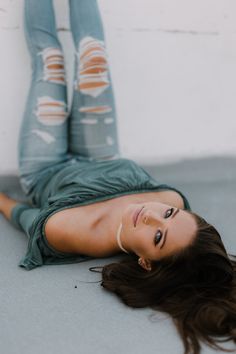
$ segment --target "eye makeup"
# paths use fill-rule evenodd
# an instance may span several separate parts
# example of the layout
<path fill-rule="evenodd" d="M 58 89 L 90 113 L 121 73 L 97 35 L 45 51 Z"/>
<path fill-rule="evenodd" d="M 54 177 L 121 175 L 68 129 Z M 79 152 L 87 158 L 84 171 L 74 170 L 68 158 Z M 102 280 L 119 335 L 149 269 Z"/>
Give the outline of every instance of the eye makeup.
<path fill-rule="evenodd" d="M 162 234 L 161 230 L 158 230 L 156 234 L 155 233 L 154 242 L 155 247 L 161 240 L 163 235 Z M 168 218 L 173 214 L 174 208 L 168 208 L 166 212 L 165 213 L 165 218 Z M 167 213 L 171 212 L 170 213 L 170 214 Z"/>
<path fill-rule="evenodd" d="M 163 248 L 164 244 L 165 244 L 168 230 L 166 229 L 163 235 L 162 233 L 162 236 L 157 236 L 160 238 L 159 241 L 156 241 L 156 235 L 160 232 L 162 231 L 158 230 L 154 238 L 154 243 L 155 247 L 161 240 L 163 240 L 162 245 L 161 243 L 160 249 Z M 176 217 L 175 216 L 179 211 L 179 210 L 177 207 L 174 211 L 174 208 L 169 208 L 166 213 L 170 210 L 172 210 L 172 212 L 170 216 L 172 218 Z"/>
<path fill-rule="evenodd" d="M 163 241 L 161 247 L 160 245 L 160 249 L 163 247 L 166 241 L 168 229 L 167 231 L 167 228 L 163 236 Z M 173 213 L 172 212 L 171 218 L 173 219 L 175 216 L 179 211 L 179 210 L 177 207 Z"/>

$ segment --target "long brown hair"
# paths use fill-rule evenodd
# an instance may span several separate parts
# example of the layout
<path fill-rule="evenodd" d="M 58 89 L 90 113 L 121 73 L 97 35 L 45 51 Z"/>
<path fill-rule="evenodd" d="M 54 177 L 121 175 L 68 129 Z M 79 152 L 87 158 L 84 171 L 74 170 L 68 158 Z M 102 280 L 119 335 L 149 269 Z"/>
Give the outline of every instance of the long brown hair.
<path fill-rule="evenodd" d="M 102 280 L 101 285 L 106 289 L 118 295 L 124 304 L 134 308 L 150 307 L 155 310 L 165 312 L 171 316 L 185 347 L 184 354 L 199 354 L 201 349 L 200 342 L 204 342 L 214 349 L 219 349 L 229 352 L 231 351 L 223 348 L 218 343 L 232 340 L 236 344 L 236 257 L 227 253 L 217 230 L 204 219 L 196 214 L 188 211 L 195 218 L 198 228 L 197 233 L 192 244 L 179 252 L 160 261 L 152 262 L 152 271 L 146 271 L 137 263 L 138 257 L 133 253 L 118 263 L 113 263 L 102 267 Z"/>

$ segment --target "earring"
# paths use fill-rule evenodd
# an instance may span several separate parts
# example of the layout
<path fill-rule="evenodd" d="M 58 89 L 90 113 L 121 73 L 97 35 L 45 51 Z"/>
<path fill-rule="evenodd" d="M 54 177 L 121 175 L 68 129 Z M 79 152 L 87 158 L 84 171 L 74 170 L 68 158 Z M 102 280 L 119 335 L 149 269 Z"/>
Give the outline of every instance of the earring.
<path fill-rule="evenodd" d="M 138 262 L 138 263 L 141 267 L 142 264 L 142 261 L 139 257 Z"/>

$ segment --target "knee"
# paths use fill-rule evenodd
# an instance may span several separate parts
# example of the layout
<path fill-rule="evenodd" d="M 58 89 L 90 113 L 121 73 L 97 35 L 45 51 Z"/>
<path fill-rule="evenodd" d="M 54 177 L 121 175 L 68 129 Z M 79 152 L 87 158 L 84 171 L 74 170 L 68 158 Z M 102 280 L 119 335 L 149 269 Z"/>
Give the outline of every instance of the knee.
<path fill-rule="evenodd" d="M 77 80 L 75 84 L 75 89 L 79 91 L 83 94 L 89 95 L 93 97 L 96 97 L 103 93 L 110 85 L 108 67 L 108 63 L 106 50 L 104 41 L 88 36 L 83 38 L 82 38 L 79 44 L 77 56 L 78 65 Z"/>

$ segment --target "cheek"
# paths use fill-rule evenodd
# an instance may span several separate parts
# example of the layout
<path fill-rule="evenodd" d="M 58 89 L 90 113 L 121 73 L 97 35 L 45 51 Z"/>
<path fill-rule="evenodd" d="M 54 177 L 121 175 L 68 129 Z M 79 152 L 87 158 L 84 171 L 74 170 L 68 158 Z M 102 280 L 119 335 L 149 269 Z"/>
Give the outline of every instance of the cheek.
<path fill-rule="evenodd" d="M 158 246 L 155 247 L 154 244 L 154 238 L 153 233 L 150 232 L 148 235 L 146 232 L 146 235 L 142 235 L 138 241 L 139 241 L 137 245 L 138 251 L 136 252 L 140 252 L 145 258 L 148 258 L 152 260 L 156 260 L 159 257 L 160 253 Z"/>
<path fill-rule="evenodd" d="M 122 216 L 122 223 L 126 225 L 126 226 L 132 230 L 133 226 L 132 216 L 134 211 L 134 207 L 131 203 L 129 206 L 124 209 Z"/>
<path fill-rule="evenodd" d="M 150 235 L 149 235 L 142 233 L 140 233 L 136 235 L 135 245 L 137 252 L 140 252 L 145 253 L 145 254 L 150 252 L 150 248 L 151 244 L 150 239 Z"/>

